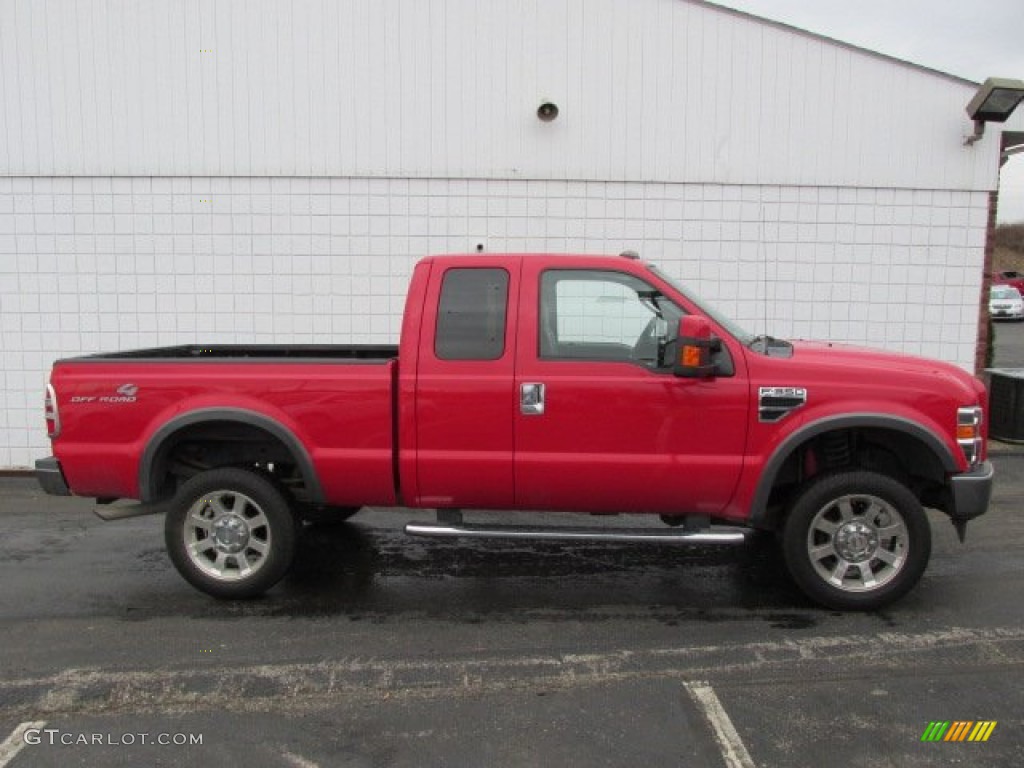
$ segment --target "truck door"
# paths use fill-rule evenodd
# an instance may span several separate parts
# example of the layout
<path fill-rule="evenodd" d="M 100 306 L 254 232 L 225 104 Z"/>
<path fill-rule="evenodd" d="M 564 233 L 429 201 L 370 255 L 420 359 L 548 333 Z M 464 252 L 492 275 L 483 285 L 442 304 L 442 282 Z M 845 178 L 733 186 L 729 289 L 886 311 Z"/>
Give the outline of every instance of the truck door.
<path fill-rule="evenodd" d="M 516 500 L 518 508 L 615 512 L 697 513 L 713 515 L 721 511 L 733 494 L 741 471 L 746 437 L 748 392 L 743 355 L 731 338 L 723 353 L 732 357 L 734 375 L 703 379 L 676 378 L 668 365 L 659 367 L 655 327 L 675 329 L 686 308 L 657 289 L 647 278 L 614 269 L 579 269 L 579 263 L 524 259 L 520 295 L 520 335 L 516 373 Z"/>
<path fill-rule="evenodd" d="M 416 389 L 416 444 L 417 502 L 420 506 L 448 507 L 510 508 L 514 503 L 513 463 L 514 457 L 514 373 L 519 260 L 505 256 L 500 259 L 476 257 L 456 262 L 445 260 L 434 264 L 428 283 L 420 336 Z"/>

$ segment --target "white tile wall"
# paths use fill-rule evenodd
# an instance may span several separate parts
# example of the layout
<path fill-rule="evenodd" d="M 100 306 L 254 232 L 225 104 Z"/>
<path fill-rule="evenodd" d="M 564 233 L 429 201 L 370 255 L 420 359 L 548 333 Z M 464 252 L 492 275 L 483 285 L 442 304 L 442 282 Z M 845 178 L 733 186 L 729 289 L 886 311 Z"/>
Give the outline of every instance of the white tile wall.
<path fill-rule="evenodd" d="M 487 250 L 613 253 L 635 248 L 752 330 L 768 330 L 776 335 L 861 343 L 945 359 L 972 368 L 988 199 L 984 192 L 649 183 L 416 179 L 202 178 L 0 178 L 0 185 L 0 467 L 27 466 L 49 451 L 42 424 L 42 390 L 53 359 L 81 353 L 190 342 L 348 343 L 397 341 L 406 284 L 416 259 L 428 253 L 472 251 L 481 242 Z"/>

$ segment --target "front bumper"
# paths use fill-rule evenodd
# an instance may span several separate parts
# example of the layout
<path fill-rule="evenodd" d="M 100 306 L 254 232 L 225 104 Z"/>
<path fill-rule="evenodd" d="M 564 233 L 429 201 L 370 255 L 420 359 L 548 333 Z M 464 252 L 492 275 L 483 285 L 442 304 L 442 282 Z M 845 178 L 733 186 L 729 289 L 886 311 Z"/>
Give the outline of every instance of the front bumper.
<path fill-rule="evenodd" d="M 1024 319 L 1024 310 L 1018 307 L 1002 306 L 990 306 L 990 317 L 993 319 L 998 319 L 1017 320 Z"/>
<path fill-rule="evenodd" d="M 58 458 L 50 457 L 35 461 L 35 476 L 41 487 L 47 494 L 63 496 L 70 496 L 71 494 L 62 472 Z"/>
<path fill-rule="evenodd" d="M 987 510 L 991 496 L 994 476 L 994 468 L 990 461 L 985 461 L 976 469 L 970 472 L 955 475 L 950 478 L 953 498 L 953 508 L 950 516 L 956 521 L 967 521 L 984 514 Z"/>

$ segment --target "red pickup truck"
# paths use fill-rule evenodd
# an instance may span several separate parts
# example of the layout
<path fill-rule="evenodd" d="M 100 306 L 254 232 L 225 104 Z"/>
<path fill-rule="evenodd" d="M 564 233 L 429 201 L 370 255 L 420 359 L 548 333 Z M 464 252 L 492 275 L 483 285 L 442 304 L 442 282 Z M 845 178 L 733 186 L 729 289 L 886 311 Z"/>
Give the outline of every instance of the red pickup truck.
<path fill-rule="evenodd" d="M 167 549 L 176 567 L 193 586 L 218 597 L 248 597 L 268 590 L 288 571 L 302 520 L 346 517 L 366 505 L 437 509 L 437 520 L 410 524 L 405 531 L 414 535 L 647 541 L 660 544 L 737 543 L 751 530 L 776 531 L 791 575 L 812 600 L 839 609 L 872 609 L 898 599 L 918 582 L 930 555 L 930 529 L 924 506 L 944 511 L 963 536 L 967 521 L 987 511 L 994 471 L 986 458 L 985 387 L 953 365 L 874 351 L 751 335 L 697 300 L 665 274 L 628 253 L 621 256 L 479 255 L 428 257 L 417 264 L 409 289 L 399 346 L 178 346 L 57 361 L 46 393 L 46 419 L 54 456 L 37 462 L 37 476 L 46 492 L 97 497 L 101 518 L 164 511 Z M 463 509 L 634 513 L 660 516 L 666 526 L 616 527 L 534 525 L 486 525 L 463 522 Z M 102 506 L 118 499 L 140 501 L 133 507 Z"/>

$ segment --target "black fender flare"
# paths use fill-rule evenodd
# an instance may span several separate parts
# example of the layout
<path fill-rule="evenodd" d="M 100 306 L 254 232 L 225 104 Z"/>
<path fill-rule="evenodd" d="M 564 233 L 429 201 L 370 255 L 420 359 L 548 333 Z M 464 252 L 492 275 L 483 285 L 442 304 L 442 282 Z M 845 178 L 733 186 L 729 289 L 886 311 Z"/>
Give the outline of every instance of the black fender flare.
<path fill-rule="evenodd" d="M 798 446 L 819 435 L 834 430 L 856 428 L 879 428 L 900 432 L 916 439 L 930 449 L 948 473 L 956 473 L 961 471 L 954 456 L 945 443 L 929 429 L 911 420 L 899 416 L 871 413 L 856 413 L 822 418 L 797 429 L 778 445 L 765 465 L 752 500 L 750 512 L 750 525 L 754 527 L 768 527 L 771 523 L 768 511 L 768 501 L 777 476 L 784 463 Z"/>
<path fill-rule="evenodd" d="M 140 500 L 145 503 L 158 501 L 158 490 L 154 484 L 153 469 L 161 448 L 173 434 L 186 427 L 207 422 L 233 422 L 262 429 L 281 441 L 293 456 L 312 500 L 317 503 L 324 503 L 323 491 L 310 456 L 302 442 L 287 428 L 273 419 L 261 413 L 241 408 L 203 408 L 177 415 L 162 425 L 152 434 L 141 455 L 138 471 Z"/>

